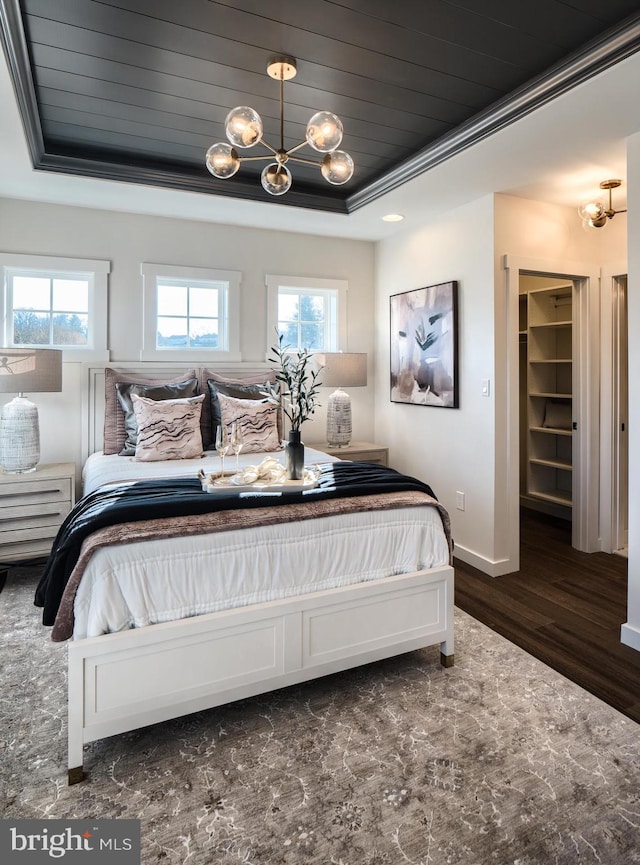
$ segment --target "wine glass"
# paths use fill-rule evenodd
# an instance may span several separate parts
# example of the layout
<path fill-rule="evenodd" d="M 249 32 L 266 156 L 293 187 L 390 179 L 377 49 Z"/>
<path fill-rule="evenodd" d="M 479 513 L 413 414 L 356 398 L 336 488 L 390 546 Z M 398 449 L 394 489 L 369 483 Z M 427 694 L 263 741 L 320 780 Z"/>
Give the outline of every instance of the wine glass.
<path fill-rule="evenodd" d="M 221 459 L 221 478 L 224 478 L 224 458 L 229 450 L 230 444 L 230 440 L 228 432 L 225 426 L 221 423 L 217 426 L 215 445 L 216 449 Z"/>
<path fill-rule="evenodd" d="M 230 443 L 231 449 L 236 458 L 236 474 L 239 470 L 239 454 L 241 451 L 244 444 L 242 426 L 238 422 L 232 424 Z"/>

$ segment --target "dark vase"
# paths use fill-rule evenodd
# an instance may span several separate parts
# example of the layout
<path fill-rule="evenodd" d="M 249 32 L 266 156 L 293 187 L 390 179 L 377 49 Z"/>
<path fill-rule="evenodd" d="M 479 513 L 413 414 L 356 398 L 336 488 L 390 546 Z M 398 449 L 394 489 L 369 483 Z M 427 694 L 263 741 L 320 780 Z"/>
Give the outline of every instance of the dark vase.
<path fill-rule="evenodd" d="M 301 435 L 299 430 L 290 430 L 287 444 L 285 446 L 285 462 L 287 479 L 296 480 L 301 480 L 303 477 L 304 461 L 304 444 L 301 440 Z"/>

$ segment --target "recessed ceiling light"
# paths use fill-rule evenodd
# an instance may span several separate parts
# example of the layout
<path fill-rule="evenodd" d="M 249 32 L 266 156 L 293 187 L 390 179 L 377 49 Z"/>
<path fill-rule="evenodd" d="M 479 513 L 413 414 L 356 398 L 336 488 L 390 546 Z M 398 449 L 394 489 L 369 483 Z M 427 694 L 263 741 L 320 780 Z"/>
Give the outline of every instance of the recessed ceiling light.
<path fill-rule="evenodd" d="M 390 213 L 383 216 L 382 220 L 386 222 L 397 222 L 401 221 L 405 218 L 402 214 L 394 213 Z"/>

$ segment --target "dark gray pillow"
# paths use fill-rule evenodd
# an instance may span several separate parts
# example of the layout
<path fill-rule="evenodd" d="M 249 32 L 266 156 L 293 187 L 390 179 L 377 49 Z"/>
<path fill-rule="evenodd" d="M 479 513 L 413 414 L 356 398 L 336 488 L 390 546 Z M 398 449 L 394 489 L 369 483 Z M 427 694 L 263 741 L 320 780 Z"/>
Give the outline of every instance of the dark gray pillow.
<path fill-rule="evenodd" d="M 179 399 L 191 397 L 197 394 L 198 384 L 197 378 L 193 378 L 180 382 L 155 385 L 151 384 L 143 385 L 134 383 L 116 382 L 115 386 L 118 400 L 124 413 L 124 419 L 126 439 L 120 455 L 133 456 L 136 448 L 138 427 L 133 407 L 131 396 L 133 394 L 153 400 Z"/>
<path fill-rule="evenodd" d="M 266 383 L 258 383 L 238 384 L 230 382 L 224 382 L 208 379 L 207 384 L 209 388 L 210 396 L 211 422 L 211 441 L 215 442 L 217 428 L 221 419 L 221 411 L 218 393 L 237 399 L 265 400 Z M 278 432 L 282 439 L 282 433 L 280 411 L 277 414 Z"/>

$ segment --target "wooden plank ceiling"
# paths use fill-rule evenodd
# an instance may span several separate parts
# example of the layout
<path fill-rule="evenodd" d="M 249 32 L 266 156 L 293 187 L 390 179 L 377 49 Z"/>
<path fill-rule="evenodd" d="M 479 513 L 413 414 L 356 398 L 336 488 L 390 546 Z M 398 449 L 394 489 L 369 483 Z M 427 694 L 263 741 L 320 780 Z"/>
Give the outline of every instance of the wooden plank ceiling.
<path fill-rule="evenodd" d="M 338 113 L 346 129 L 342 147 L 352 155 L 356 166 L 352 180 L 342 188 L 329 186 L 315 167 L 293 163 L 294 186 L 279 202 L 347 212 L 350 199 L 469 121 L 578 50 L 638 12 L 637 0 L 396 0 L 143 0 L 1 0 L 4 42 L 36 167 L 143 182 L 274 202 L 262 189 L 258 175 L 266 163 L 244 163 L 235 178 L 217 181 L 204 168 L 204 154 L 211 143 L 224 140 L 224 116 L 236 105 L 252 105 L 263 117 L 266 141 L 279 144 L 279 84 L 265 74 L 267 62 L 274 54 L 295 56 L 299 74 L 285 85 L 285 147 L 302 142 L 307 121 L 320 108 Z M 266 153 L 259 146 L 243 155 Z M 308 147 L 298 155 L 317 157 Z"/>

